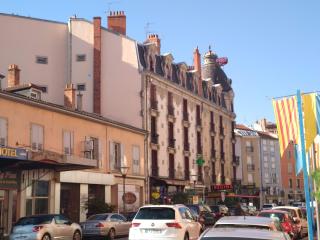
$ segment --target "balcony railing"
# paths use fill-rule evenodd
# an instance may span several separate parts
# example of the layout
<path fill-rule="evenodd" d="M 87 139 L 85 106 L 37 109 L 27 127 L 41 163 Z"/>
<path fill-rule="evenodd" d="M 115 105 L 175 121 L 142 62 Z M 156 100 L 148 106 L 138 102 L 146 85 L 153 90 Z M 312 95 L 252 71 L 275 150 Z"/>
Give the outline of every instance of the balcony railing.
<path fill-rule="evenodd" d="M 190 144 L 188 142 L 184 142 L 184 151 L 189 151 L 190 149 Z"/>
<path fill-rule="evenodd" d="M 246 146 L 246 151 L 249 152 L 253 152 L 254 151 L 254 147 L 252 146 Z"/>
<path fill-rule="evenodd" d="M 154 100 L 151 100 L 151 104 L 150 102 L 151 106 L 151 109 L 156 110 L 158 110 L 158 101 Z"/>
<path fill-rule="evenodd" d="M 151 171 L 152 169 L 151 173 L 153 175 L 151 176 L 158 177 L 158 167 L 152 167 Z"/>
<path fill-rule="evenodd" d="M 174 107 L 169 105 L 168 108 L 168 115 L 173 116 L 174 116 Z"/>
<path fill-rule="evenodd" d="M 158 139 L 159 135 L 155 133 L 156 134 L 152 134 L 151 137 L 151 142 L 154 144 L 158 144 Z"/>
<path fill-rule="evenodd" d="M 168 139 L 168 146 L 171 148 L 175 148 L 175 143 L 176 139 L 175 139 L 171 138 L 173 139 Z"/>
<path fill-rule="evenodd" d="M 253 164 L 248 164 L 247 166 L 247 170 L 250 171 L 254 171 L 255 169 L 255 165 Z"/>

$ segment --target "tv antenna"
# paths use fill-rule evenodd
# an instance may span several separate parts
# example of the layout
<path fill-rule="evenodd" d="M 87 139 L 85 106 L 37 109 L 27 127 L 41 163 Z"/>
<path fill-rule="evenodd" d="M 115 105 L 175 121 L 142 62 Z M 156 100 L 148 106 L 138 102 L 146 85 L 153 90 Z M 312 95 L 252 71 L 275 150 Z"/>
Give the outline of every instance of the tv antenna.
<path fill-rule="evenodd" d="M 148 38 L 148 34 L 152 33 L 151 32 L 150 27 L 150 25 L 153 25 L 155 23 L 147 22 L 144 28 L 145 29 L 146 39 Z"/>
<path fill-rule="evenodd" d="M 115 0 L 113 1 L 109 1 L 107 2 L 108 6 L 108 11 L 106 12 L 110 13 L 111 9 L 111 6 L 120 2 L 120 0 Z"/>

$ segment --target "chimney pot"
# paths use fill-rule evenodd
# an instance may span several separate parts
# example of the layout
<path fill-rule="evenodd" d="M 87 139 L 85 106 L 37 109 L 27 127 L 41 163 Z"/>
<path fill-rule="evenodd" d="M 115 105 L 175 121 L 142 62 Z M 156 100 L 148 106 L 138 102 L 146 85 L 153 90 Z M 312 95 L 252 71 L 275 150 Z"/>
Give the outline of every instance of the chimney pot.
<path fill-rule="evenodd" d="M 198 83 L 198 92 L 201 97 L 203 95 L 202 90 L 202 84 L 201 67 L 201 55 L 200 55 L 198 47 L 197 47 L 194 52 L 194 69 L 198 72 L 199 76 Z"/>
<path fill-rule="evenodd" d="M 149 33 L 148 38 L 145 42 L 146 43 L 154 43 L 156 45 L 157 49 L 157 55 L 160 55 L 161 46 L 161 42 L 159 36 L 158 38 L 158 34 L 150 34 Z"/>
<path fill-rule="evenodd" d="M 76 91 L 74 85 L 75 84 L 70 83 L 66 85 L 64 92 L 64 103 L 65 107 L 72 108 L 70 109 L 75 109 L 76 104 L 75 103 L 75 95 Z"/>
<path fill-rule="evenodd" d="M 18 66 L 19 65 L 14 64 L 10 64 L 8 68 L 8 87 L 12 87 L 16 86 L 20 84 L 20 70 Z"/>

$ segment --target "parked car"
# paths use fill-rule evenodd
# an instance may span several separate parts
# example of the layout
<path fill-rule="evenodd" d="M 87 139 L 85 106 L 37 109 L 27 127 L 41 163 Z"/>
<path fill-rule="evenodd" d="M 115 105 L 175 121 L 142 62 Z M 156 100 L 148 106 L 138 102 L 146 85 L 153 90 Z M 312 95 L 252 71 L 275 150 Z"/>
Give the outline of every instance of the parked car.
<path fill-rule="evenodd" d="M 123 215 L 115 213 L 104 213 L 102 214 L 98 214 L 90 216 L 86 221 L 81 223 L 82 230 L 83 232 L 83 236 L 86 238 L 91 238 L 91 237 L 95 239 L 98 237 L 107 237 L 112 240 L 113 239 L 118 236 L 124 236 L 128 235 L 131 224 Z"/>
<path fill-rule="evenodd" d="M 275 203 L 267 203 L 269 204 L 264 204 L 261 209 L 262 210 L 269 210 L 277 206 Z"/>
<path fill-rule="evenodd" d="M 297 225 L 298 229 L 298 235 L 300 239 L 308 234 L 308 228 L 307 221 L 304 216 L 301 209 L 299 207 L 285 206 L 281 206 L 277 207 L 272 208 L 274 209 L 281 210 L 290 212 L 292 215 L 294 221 Z"/>
<path fill-rule="evenodd" d="M 305 202 L 293 202 L 292 205 L 294 207 L 306 207 L 306 206 Z"/>
<path fill-rule="evenodd" d="M 207 230 L 200 236 L 199 240 L 290 240 L 290 238 L 287 234 L 282 232 L 272 231 L 260 229 L 259 229 L 237 228 L 212 228 Z"/>
<path fill-rule="evenodd" d="M 131 222 L 136 214 L 138 212 L 127 212 L 126 214 L 122 214 L 126 217 L 127 221 L 130 221 Z"/>
<path fill-rule="evenodd" d="M 288 212 L 279 210 L 263 210 L 257 215 L 261 217 L 275 218 L 279 219 L 279 220 L 284 231 L 289 234 L 292 239 L 296 239 L 298 236 L 298 230 L 295 226 L 294 222 L 291 220 L 291 216 Z"/>
<path fill-rule="evenodd" d="M 221 211 L 224 215 L 228 215 L 228 210 L 229 210 L 227 206 L 225 205 L 221 204 L 219 205 L 221 209 Z"/>
<path fill-rule="evenodd" d="M 82 234 L 81 228 L 79 224 L 71 222 L 71 221 L 62 215 L 56 214 L 45 214 L 41 215 L 34 215 L 20 218 L 14 225 L 11 233 L 9 237 L 10 240 L 41 240 L 61 239 L 72 240 L 81 240 Z"/>
<path fill-rule="evenodd" d="M 255 206 L 250 206 L 249 204 L 248 209 L 248 215 L 253 216 L 257 214 L 257 210 Z"/>
<path fill-rule="evenodd" d="M 201 225 L 194 218 L 189 208 L 184 205 L 149 205 L 141 207 L 138 212 L 133 219 L 129 234 L 129 240 L 151 240 L 149 239 L 166 240 L 170 239 L 179 240 L 195 240 L 199 237 L 201 229 Z"/>
<path fill-rule="evenodd" d="M 253 216 L 227 216 L 229 217 L 224 217 L 217 221 L 213 228 L 246 228 L 261 229 L 273 231 L 283 231 L 280 224 L 279 220 L 270 218 Z"/>
<path fill-rule="evenodd" d="M 203 230 L 208 227 L 214 225 L 216 221 L 216 217 L 214 213 L 212 213 L 210 208 L 208 205 L 200 204 L 194 204 L 192 205 L 186 205 L 191 211 L 191 212 L 198 220 L 202 227 L 202 231 Z"/>

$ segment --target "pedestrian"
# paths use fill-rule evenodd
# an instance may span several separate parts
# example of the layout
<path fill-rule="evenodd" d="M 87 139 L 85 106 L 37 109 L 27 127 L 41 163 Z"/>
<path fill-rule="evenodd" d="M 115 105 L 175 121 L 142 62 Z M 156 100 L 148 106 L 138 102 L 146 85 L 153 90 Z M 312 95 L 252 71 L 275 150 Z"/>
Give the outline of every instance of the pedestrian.
<path fill-rule="evenodd" d="M 236 204 L 235 211 L 235 216 L 245 216 L 245 213 L 242 208 L 240 203 L 239 202 Z"/>

